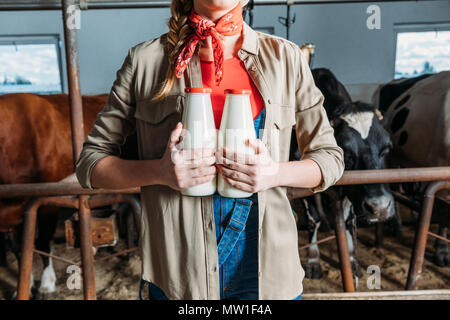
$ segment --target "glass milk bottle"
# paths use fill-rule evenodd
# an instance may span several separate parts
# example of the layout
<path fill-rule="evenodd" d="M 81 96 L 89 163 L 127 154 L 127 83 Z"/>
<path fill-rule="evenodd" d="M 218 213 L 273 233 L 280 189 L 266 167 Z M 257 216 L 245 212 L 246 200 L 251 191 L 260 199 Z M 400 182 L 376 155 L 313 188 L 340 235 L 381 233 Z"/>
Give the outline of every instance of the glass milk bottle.
<path fill-rule="evenodd" d="M 209 88 L 185 88 L 186 96 L 185 105 L 182 117 L 183 128 L 186 130 L 183 135 L 181 145 L 183 150 L 209 148 L 217 148 L 217 136 L 211 102 L 210 93 L 213 91 Z M 216 177 L 212 181 L 205 183 L 181 190 L 182 195 L 195 196 L 205 196 L 214 194 L 216 190 Z"/>
<path fill-rule="evenodd" d="M 245 143 L 247 139 L 254 139 L 256 138 L 250 101 L 250 90 L 238 89 L 225 89 L 226 98 L 218 136 L 218 148 L 224 147 L 228 150 L 234 151 L 243 154 L 255 154 L 255 150 Z M 220 195 L 225 197 L 236 198 L 241 198 L 250 197 L 252 194 L 233 187 L 224 180 L 221 174 L 218 175 L 218 184 L 217 188 Z"/>

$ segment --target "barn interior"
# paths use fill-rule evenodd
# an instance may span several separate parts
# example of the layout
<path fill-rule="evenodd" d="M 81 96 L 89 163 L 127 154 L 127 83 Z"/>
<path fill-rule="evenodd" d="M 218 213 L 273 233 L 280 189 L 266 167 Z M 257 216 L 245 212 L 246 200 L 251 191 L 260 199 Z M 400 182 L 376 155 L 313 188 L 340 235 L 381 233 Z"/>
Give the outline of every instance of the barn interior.
<path fill-rule="evenodd" d="M 410 107 L 430 101 L 425 94 L 433 88 L 438 88 L 441 99 L 436 99 L 433 116 L 424 127 L 434 127 L 428 140 L 422 140 L 427 149 L 419 148 L 412 139 L 425 133 L 411 121 L 409 129 L 419 131 L 416 135 L 408 131 L 408 137 L 413 145 L 426 153 L 437 152 L 440 156 L 424 159 L 410 156 L 406 147 L 396 153 L 401 161 L 392 163 L 391 168 L 432 167 L 442 169 L 441 173 L 422 181 L 446 181 L 449 175 L 450 149 L 450 0 L 392 0 L 387 1 L 329 0 L 253 0 L 245 14 L 245 21 L 255 30 L 290 40 L 297 45 L 311 49 L 309 63 L 311 69 L 325 68 L 330 70 L 351 96 L 351 101 L 361 101 L 379 108 L 379 89 L 389 83 L 426 75 L 442 77 L 421 91 L 407 93 L 414 98 L 406 102 Z M 0 98 L 8 93 L 69 94 L 69 87 L 65 40 L 61 1 L 55 0 L 16 1 L 0 0 Z M 167 23 L 170 16 L 170 0 L 77 0 L 72 22 L 76 31 L 80 90 L 83 96 L 108 94 L 129 49 L 142 42 L 157 38 L 168 31 Z M 395 197 L 398 213 L 401 217 L 402 234 L 400 238 L 391 234 L 390 226 L 380 227 L 386 233 L 382 244 L 378 246 L 375 225 L 358 229 L 358 256 L 361 272 L 355 283 L 355 291 L 364 293 L 364 299 L 374 299 L 380 291 L 400 292 L 405 289 L 419 218 L 424 202 L 427 185 L 414 181 L 406 186 L 398 184 L 392 185 L 398 192 Z M 126 217 L 117 214 L 115 222 L 126 227 L 114 225 L 117 239 L 104 246 L 99 245 L 96 254 L 95 275 L 97 299 L 137 299 L 140 274 L 140 258 L 133 252 L 107 259 L 108 254 L 131 248 L 130 242 L 137 242 L 135 233 L 127 238 L 130 227 Z M 433 216 L 441 218 L 433 220 L 429 230 L 447 244 L 446 255 L 441 265 L 436 264 L 434 237 L 427 238 L 420 289 L 430 291 L 419 297 L 431 299 L 450 299 L 450 265 L 446 229 L 449 222 L 449 194 L 441 191 L 436 198 Z M 321 276 L 310 269 L 312 278 L 304 278 L 304 293 L 312 299 L 325 298 L 318 294 L 339 293 L 344 290 L 336 240 L 321 243 Z M 33 297 L 44 299 L 82 299 L 86 296 L 82 289 L 69 286 L 67 264 L 60 261 L 53 261 L 56 277 L 56 292 L 38 294 L 37 290 L 44 266 L 35 253 L 32 273 L 36 282 Z M 61 211 L 53 242 L 54 254 L 79 264 L 82 260 L 73 234 L 78 232 L 77 228 L 66 221 L 73 221 L 72 211 Z M 19 265 L 11 247 L 8 243 L 5 247 L 6 262 L 0 266 L 0 299 L 14 299 L 19 275 Z M 291 201 L 299 229 L 299 247 L 307 245 L 310 241 L 304 203 L 299 199 Z M 392 140 L 401 146 L 406 134 L 404 129 L 393 130 L 397 113 L 384 114 Z M 381 269 L 381 287 L 373 286 L 372 268 L 375 264 Z M 321 227 L 318 239 L 333 237 L 335 231 Z M 299 248 L 302 261 L 308 261 L 308 248 Z M 421 119 L 428 114 L 425 110 L 415 118 Z M 436 133 L 443 139 L 432 140 Z M 402 292 L 393 298 L 403 299 Z M 401 97 L 392 102 L 399 104 Z M 439 150 L 430 149 L 434 144 Z"/>
<path fill-rule="evenodd" d="M 325 67 L 330 69 L 355 97 L 365 96 L 366 87 L 373 84 L 390 82 L 394 77 L 398 34 L 407 31 L 443 31 L 448 29 L 449 1 L 386 1 L 374 2 L 379 8 L 381 21 L 379 28 L 366 26 L 371 22 L 372 11 L 367 12 L 371 2 L 355 1 L 322 1 L 301 1 L 290 7 L 290 19 L 296 18 L 289 28 L 289 40 L 299 45 L 312 42 L 316 48 L 311 68 Z M 120 4 L 128 1 L 104 1 L 85 1 L 88 10 L 82 10 L 78 40 L 81 90 L 83 95 L 100 94 L 109 92 L 114 76 L 129 48 L 144 41 L 156 38 L 167 31 L 167 22 L 170 15 L 169 7 L 144 9 L 120 8 Z M 17 43 L 29 35 L 34 38 L 41 36 L 52 39 L 59 44 L 60 69 L 63 92 L 68 92 L 65 56 L 62 51 L 64 38 L 61 14 L 60 10 L 40 10 L 41 6 L 47 9 L 60 1 L 1 1 L 0 8 L 23 5 L 24 9 L 30 6 L 33 10 L 20 11 L 2 10 L 0 14 L 0 30 L 2 30 L 2 44 L 4 37 L 16 37 L 8 40 Z M 253 12 L 253 28 L 286 38 L 286 27 L 278 19 L 286 17 L 286 6 L 282 0 L 276 5 L 264 5 L 265 2 L 277 3 L 277 1 L 255 1 Z M 96 9 L 96 5 L 104 2 L 110 4 L 111 9 Z M 140 1 L 146 4 L 152 1 Z M 159 4 L 165 1 L 153 1 Z M 129 1 L 135 4 L 139 1 Z M 114 9 L 116 3 L 119 8 Z"/>

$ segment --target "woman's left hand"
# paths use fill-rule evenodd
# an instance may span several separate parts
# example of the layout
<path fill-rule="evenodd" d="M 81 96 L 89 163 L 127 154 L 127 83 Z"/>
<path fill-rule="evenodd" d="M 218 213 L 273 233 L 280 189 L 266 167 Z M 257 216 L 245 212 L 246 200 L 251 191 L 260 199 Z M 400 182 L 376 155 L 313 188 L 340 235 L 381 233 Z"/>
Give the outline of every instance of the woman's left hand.
<path fill-rule="evenodd" d="M 255 154 L 251 155 L 239 153 L 221 147 L 216 154 L 218 171 L 222 174 L 225 181 L 232 186 L 247 192 L 254 193 L 277 186 L 278 163 L 273 161 L 267 148 L 261 139 L 249 139 L 247 144 L 255 150 Z"/>

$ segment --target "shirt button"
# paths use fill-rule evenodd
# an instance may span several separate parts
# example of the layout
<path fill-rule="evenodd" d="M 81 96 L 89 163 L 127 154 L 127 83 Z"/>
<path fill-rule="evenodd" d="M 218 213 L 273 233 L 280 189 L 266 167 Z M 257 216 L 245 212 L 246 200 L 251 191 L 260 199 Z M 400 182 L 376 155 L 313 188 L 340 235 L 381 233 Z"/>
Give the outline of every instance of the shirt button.
<path fill-rule="evenodd" d="M 260 270 L 258 273 L 259 278 L 260 276 L 261 278 L 262 273 Z"/>
<path fill-rule="evenodd" d="M 252 65 L 254 66 L 251 66 L 250 70 L 251 68 L 251 71 L 255 72 L 257 70 L 256 66 Z"/>
<path fill-rule="evenodd" d="M 268 99 L 268 103 L 271 104 L 272 103 L 271 99 Z"/>
<path fill-rule="evenodd" d="M 213 272 L 216 272 L 217 270 L 217 266 L 214 266 L 212 269 Z"/>

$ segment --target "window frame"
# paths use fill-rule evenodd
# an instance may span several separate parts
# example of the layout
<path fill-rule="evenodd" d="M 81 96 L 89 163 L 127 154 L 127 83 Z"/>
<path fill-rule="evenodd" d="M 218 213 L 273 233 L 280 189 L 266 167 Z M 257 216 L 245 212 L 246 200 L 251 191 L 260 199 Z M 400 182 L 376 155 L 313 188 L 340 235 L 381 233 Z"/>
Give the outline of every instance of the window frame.
<path fill-rule="evenodd" d="M 392 73 L 392 79 L 396 79 L 395 76 L 396 68 L 395 70 L 396 65 L 398 37 L 398 33 L 423 32 L 429 32 L 433 31 L 437 32 L 442 31 L 450 31 L 450 21 L 443 21 L 441 22 L 431 22 L 411 23 L 407 22 L 401 23 L 395 23 L 393 28 L 394 32 L 394 55 Z"/>
<path fill-rule="evenodd" d="M 62 47 L 62 43 L 59 34 L 26 34 L 4 35 L 0 34 L 0 45 L 26 45 L 53 44 L 55 47 L 57 58 L 57 62 L 59 70 L 59 74 L 61 90 L 60 91 L 38 92 L 32 92 L 38 94 L 59 94 L 64 93 L 65 84 L 64 81 L 64 73 L 62 55 L 61 49 Z"/>

